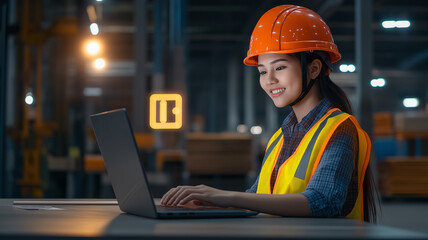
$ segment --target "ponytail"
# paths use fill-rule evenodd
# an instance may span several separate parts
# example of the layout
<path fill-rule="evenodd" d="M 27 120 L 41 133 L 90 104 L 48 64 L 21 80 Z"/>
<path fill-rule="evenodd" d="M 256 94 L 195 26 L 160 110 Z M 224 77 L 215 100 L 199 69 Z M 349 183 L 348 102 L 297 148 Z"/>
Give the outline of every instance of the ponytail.
<path fill-rule="evenodd" d="M 375 181 L 371 168 L 371 163 L 369 163 L 367 167 L 363 184 L 363 200 L 364 206 L 363 204 L 364 214 L 364 221 L 376 223 L 377 221 L 377 215 L 378 211 L 377 207 L 381 208 L 380 207 L 380 200 L 378 196 L 379 196 L 376 185 L 375 186 Z M 377 200 L 377 205 L 375 201 L 375 200 Z"/>
<path fill-rule="evenodd" d="M 321 71 L 319 79 L 319 86 L 322 97 L 326 97 L 333 105 L 333 106 L 338 108 L 342 111 L 352 115 L 353 113 L 351 105 L 344 91 L 330 79 L 329 75 L 325 75 L 325 71 Z"/>
<path fill-rule="evenodd" d="M 326 74 L 329 69 L 324 60 L 314 53 L 310 53 L 308 57 L 308 63 L 312 62 L 315 59 L 320 59 L 323 63 L 321 71 L 316 80 L 318 82 L 321 95 L 323 98 L 327 98 L 332 104 L 334 107 L 338 108 L 342 111 L 347 113 L 351 115 L 353 114 L 352 108 L 348 98 L 342 88 L 335 84 L 330 78 L 328 74 Z M 363 184 L 363 201 L 364 221 L 371 222 L 377 222 L 377 204 L 380 208 L 377 188 L 375 184 L 375 180 L 370 166 L 371 162 L 367 167 Z M 378 200 L 376 205 L 375 200 Z"/>
<path fill-rule="evenodd" d="M 315 59 L 320 59 L 323 64 L 320 73 L 315 81 L 318 81 L 321 96 L 327 98 L 331 102 L 334 107 L 338 108 L 342 111 L 347 113 L 351 115 L 353 114 L 352 107 L 346 94 L 342 89 L 331 80 L 329 74 L 326 72 L 330 70 L 325 60 L 320 57 L 321 53 L 309 53 L 307 62 L 310 63 Z"/>
<path fill-rule="evenodd" d="M 352 115 L 352 108 L 348 99 L 344 91 L 337 85 L 332 81 L 328 75 L 321 75 L 323 73 L 321 70 L 320 77 L 319 82 L 319 86 L 322 96 L 327 98 L 334 106 L 338 108 L 342 111 Z M 380 199 L 375 197 L 378 196 L 378 193 L 371 167 L 370 168 L 371 162 L 366 169 L 365 177 L 363 183 L 363 199 L 364 221 L 371 222 L 376 222 L 377 218 L 377 207 L 375 201 L 375 199 L 379 200 Z M 378 203 L 379 207 L 381 205 Z"/>

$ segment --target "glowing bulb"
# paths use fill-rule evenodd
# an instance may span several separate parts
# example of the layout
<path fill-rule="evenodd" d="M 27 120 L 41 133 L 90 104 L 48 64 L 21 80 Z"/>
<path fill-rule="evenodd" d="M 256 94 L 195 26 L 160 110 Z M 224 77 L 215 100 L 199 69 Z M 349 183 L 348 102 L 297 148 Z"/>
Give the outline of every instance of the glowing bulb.
<path fill-rule="evenodd" d="M 88 43 L 86 47 L 86 52 L 90 55 L 95 55 L 99 53 L 100 51 L 100 45 L 99 43 L 95 41 L 92 41 Z"/>
<path fill-rule="evenodd" d="M 31 92 L 28 92 L 26 95 L 25 99 L 25 103 L 28 105 L 32 105 L 34 103 L 34 99 Z"/>
<path fill-rule="evenodd" d="M 370 83 L 372 87 L 384 87 L 386 84 L 386 80 L 383 78 L 379 78 L 375 79 L 372 79 Z"/>
<path fill-rule="evenodd" d="M 378 87 L 384 87 L 386 83 L 385 79 L 381 78 L 378 78 L 377 81 Z"/>
<path fill-rule="evenodd" d="M 250 132 L 254 135 L 260 135 L 262 132 L 262 127 L 260 126 L 253 126 L 252 128 L 251 126 Z"/>
<path fill-rule="evenodd" d="M 348 67 L 348 71 L 351 72 L 355 72 L 356 68 L 355 65 L 351 64 L 349 64 Z"/>
<path fill-rule="evenodd" d="M 402 20 L 400 21 L 396 21 L 396 27 L 399 28 L 406 28 L 410 27 L 410 21 L 406 20 Z"/>
<path fill-rule="evenodd" d="M 397 21 L 383 21 L 382 23 L 382 27 L 385 28 L 409 28 L 411 24 L 410 21 L 406 20 L 399 20 Z"/>
<path fill-rule="evenodd" d="M 342 72 L 355 72 L 356 68 L 355 65 L 351 64 L 347 65 L 348 64 L 342 64 L 341 66 L 340 64 L 339 70 Z"/>
<path fill-rule="evenodd" d="M 95 65 L 93 66 L 97 69 L 103 69 L 105 67 L 106 63 L 104 59 L 100 58 L 99 58 L 95 60 L 93 65 Z"/>
<path fill-rule="evenodd" d="M 407 108 L 411 108 L 418 107 L 419 105 L 419 99 L 417 98 L 405 98 L 403 101 L 403 105 Z"/>
<path fill-rule="evenodd" d="M 383 21 L 382 24 L 383 27 L 386 28 L 394 28 L 395 26 L 395 21 Z"/>
<path fill-rule="evenodd" d="M 90 30 L 92 35 L 97 35 L 99 33 L 99 29 L 97 23 L 92 23 L 90 26 Z"/>

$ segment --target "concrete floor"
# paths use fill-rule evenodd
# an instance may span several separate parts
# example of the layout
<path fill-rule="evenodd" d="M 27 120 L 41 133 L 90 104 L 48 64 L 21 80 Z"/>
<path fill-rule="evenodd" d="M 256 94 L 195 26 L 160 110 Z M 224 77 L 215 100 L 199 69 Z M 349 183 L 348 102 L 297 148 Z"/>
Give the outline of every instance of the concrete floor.
<path fill-rule="evenodd" d="M 391 200 L 383 201 L 381 207 L 382 214 L 378 220 L 378 224 L 390 226 L 408 230 L 420 232 L 428 234 L 428 199 L 407 200 L 399 199 Z"/>

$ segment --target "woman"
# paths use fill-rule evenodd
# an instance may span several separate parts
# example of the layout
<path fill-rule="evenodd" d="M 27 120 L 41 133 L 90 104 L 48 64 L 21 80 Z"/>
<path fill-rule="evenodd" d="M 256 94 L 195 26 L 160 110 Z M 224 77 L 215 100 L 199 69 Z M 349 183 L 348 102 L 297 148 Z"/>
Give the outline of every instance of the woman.
<path fill-rule="evenodd" d="M 324 217 L 341 216 L 368 221 L 376 221 L 376 210 L 373 197 L 374 193 L 373 180 L 369 167 L 370 150 L 371 144 L 367 134 L 362 130 L 353 116 L 350 104 L 343 90 L 332 82 L 329 77 L 331 65 L 341 58 L 328 27 L 318 14 L 304 7 L 289 5 L 281 5 L 270 10 L 261 17 L 252 34 L 249 50 L 244 61 L 246 65 L 257 66 L 260 74 L 260 85 L 273 101 L 276 107 L 281 108 L 291 106 L 293 111 L 287 116 L 279 130 L 273 135 L 268 144 L 260 174 L 253 186 L 245 192 L 224 191 L 206 186 L 179 186 L 170 190 L 163 196 L 161 203 L 165 205 L 183 205 L 191 201 L 198 204 L 211 204 L 224 207 L 235 207 L 284 216 L 319 216 Z"/>

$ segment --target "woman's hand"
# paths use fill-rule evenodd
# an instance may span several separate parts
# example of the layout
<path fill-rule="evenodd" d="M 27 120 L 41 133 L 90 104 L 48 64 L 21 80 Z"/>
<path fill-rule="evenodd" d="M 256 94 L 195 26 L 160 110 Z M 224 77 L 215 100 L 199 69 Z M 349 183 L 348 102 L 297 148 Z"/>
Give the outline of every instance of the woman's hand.
<path fill-rule="evenodd" d="M 212 205 L 223 207 L 232 207 L 252 210 L 265 213 L 283 216 L 311 216 L 311 212 L 308 199 L 302 193 L 290 194 L 260 194 L 243 192 L 227 191 L 217 189 L 203 185 L 196 186 L 180 186 L 171 189 L 161 198 L 161 204 L 168 206 L 186 205 L 186 207 L 197 208 L 203 206 Z"/>
<path fill-rule="evenodd" d="M 224 207 L 230 206 L 231 200 L 233 193 L 229 191 L 226 191 L 217 189 L 203 185 L 196 186 L 178 186 L 169 190 L 161 199 L 161 204 L 169 206 L 184 205 L 192 200 L 195 205 L 209 205 L 209 203 L 213 205 Z"/>

